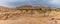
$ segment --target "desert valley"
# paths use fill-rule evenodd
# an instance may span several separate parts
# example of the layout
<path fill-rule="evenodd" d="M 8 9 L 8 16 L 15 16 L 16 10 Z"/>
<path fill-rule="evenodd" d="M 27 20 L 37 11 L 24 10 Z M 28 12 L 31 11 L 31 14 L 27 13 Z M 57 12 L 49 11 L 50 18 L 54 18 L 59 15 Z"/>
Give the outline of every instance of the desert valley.
<path fill-rule="evenodd" d="M 17 8 L 12 8 L 1 6 L 0 7 L 0 24 L 60 24 L 60 8 L 53 8 L 41 6 L 34 6 L 24 5 L 26 6 L 15 7 Z"/>

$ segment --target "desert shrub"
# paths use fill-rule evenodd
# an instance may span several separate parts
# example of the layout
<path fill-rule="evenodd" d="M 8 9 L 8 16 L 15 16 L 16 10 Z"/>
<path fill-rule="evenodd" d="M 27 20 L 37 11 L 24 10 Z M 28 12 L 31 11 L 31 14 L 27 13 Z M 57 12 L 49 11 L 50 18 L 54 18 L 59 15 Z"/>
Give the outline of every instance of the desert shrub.
<path fill-rule="evenodd" d="M 41 8 L 40 10 L 42 10 Z"/>
<path fill-rule="evenodd" d="M 26 12 L 30 11 L 26 9 Z"/>
<path fill-rule="evenodd" d="M 55 11 L 58 11 L 56 12 L 60 11 L 60 8 L 56 8 Z"/>

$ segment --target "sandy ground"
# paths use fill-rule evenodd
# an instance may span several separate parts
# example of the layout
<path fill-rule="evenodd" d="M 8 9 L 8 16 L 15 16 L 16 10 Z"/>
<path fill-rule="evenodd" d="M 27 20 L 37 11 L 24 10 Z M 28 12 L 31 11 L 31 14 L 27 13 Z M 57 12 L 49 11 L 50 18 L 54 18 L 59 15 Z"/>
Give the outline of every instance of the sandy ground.
<path fill-rule="evenodd" d="M 42 18 L 32 17 L 22 17 L 16 20 L 0 20 L 0 24 L 48 24 L 47 20 L 46 22 L 47 19 L 46 18 Z M 44 19 L 44 20 L 43 21 L 43 19 Z"/>
<path fill-rule="evenodd" d="M 44 14 L 42 14 L 36 13 L 32 15 L 28 14 L 15 15 L 12 15 L 12 17 L 10 17 L 6 20 L 0 20 L 0 24 L 60 24 L 60 12 L 51 11 L 51 13 L 49 15 L 50 16 L 44 17 Z M 53 18 L 54 18 L 54 20 L 50 20 Z M 47 12 L 46 15 L 48 15 L 48 14 Z M 2 19 L 4 19 L 3 16 Z M 11 16 L 11 15 L 10 14 L 10 16 Z"/>

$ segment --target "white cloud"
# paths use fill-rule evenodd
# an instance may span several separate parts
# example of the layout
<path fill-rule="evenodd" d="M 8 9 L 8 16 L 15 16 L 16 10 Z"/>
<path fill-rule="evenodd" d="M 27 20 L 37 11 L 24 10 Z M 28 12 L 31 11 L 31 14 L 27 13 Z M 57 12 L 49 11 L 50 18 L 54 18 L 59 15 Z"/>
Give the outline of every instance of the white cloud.
<path fill-rule="evenodd" d="M 53 4 L 60 4 L 60 0 L 51 0 L 50 3 Z"/>

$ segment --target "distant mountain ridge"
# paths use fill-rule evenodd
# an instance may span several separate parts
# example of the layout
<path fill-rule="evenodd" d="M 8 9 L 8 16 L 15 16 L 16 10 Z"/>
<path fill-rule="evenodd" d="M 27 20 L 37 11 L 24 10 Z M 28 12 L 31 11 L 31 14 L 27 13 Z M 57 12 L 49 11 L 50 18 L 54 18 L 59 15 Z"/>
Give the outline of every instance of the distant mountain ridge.
<path fill-rule="evenodd" d="M 38 6 L 26 5 L 22 5 L 24 6 L 17 7 L 15 8 L 22 9 L 34 9 L 45 8 L 49 8 L 46 6 Z"/>

